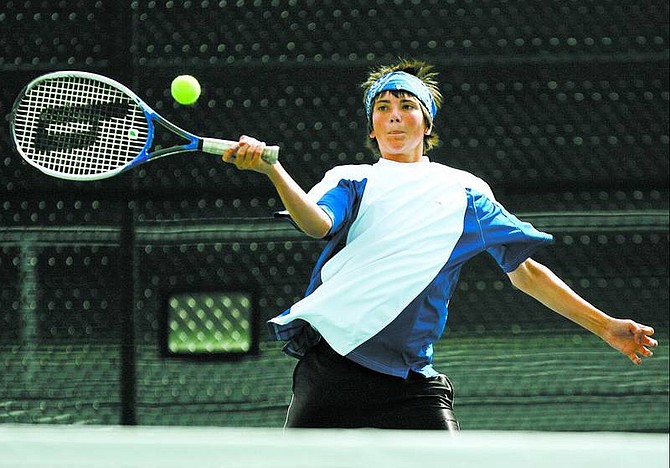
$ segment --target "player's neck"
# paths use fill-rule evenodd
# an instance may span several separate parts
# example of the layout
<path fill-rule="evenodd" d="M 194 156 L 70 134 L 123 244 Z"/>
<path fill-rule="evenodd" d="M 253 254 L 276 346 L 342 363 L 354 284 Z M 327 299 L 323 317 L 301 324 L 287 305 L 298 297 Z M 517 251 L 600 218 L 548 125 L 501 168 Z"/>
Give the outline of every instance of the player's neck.
<path fill-rule="evenodd" d="M 406 154 L 408 153 L 388 154 L 382 154 L 382 158 L 388 160 L 401 163 L 413 163 L 422 162 L 424 159 L 422 151 L 421 152 L 413 153 Z"/>

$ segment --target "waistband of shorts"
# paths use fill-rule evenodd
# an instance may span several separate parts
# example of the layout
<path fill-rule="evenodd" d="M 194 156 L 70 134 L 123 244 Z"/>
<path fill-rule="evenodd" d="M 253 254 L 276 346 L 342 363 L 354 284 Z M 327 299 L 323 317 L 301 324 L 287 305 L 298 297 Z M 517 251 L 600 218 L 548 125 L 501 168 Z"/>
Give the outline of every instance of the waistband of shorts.
<path fill-rule="evenodd" d="M 317 352 L 333 360 L 360 367 L 365 367 L 336 352 L 327 342 L 322 336 L 318 343 L 312 348 Z M 427 378 L 420 373 L 410 369 L 406 380 L 424 380 Z M 385 374 L 381 374 L 390 378 L 397 379 L 403 379 L 400 377 L 396 377 Z M 372 372 L 380 373 L 371 369 L 367 369 Z"/>

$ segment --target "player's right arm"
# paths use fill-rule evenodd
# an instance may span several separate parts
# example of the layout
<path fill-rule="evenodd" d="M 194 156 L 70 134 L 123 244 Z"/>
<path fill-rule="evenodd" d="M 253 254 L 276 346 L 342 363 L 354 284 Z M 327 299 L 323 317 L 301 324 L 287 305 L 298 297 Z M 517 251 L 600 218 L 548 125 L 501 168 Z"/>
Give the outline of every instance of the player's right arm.
<path fill-rule="evenodd" d="M 309 199 L 306 193 L 288 173 L 279 162 L 272 165 L 268 164 L 262 160 L 261 156 L 265 147 L 265 143 L 250 137 L 242 136 L 237 144 L 226 151 L 223 155 L 223 161 L 234 164 L 239 170 L 253 170 L 267 175 L 277 191 L 284 206 L 288 211 L 292 219 L 300 229 L 308 235 L 315 238 L 322 238 L 326 236 L 332 227 L 332 219 L 316 203 Z"/>
<path fill-rule="evenodd" d="M 275 187 L 283 203 L 284 207 L 288 210 L 291 217 L 301 230 L 310 236 L 316 238 L 322 238 L 326 236 L 332 227 L 332 221 L 325 211 L 312 201 L 308 199 L 307 195 L 279 163 L 275 163 L 267 175 Z"/>

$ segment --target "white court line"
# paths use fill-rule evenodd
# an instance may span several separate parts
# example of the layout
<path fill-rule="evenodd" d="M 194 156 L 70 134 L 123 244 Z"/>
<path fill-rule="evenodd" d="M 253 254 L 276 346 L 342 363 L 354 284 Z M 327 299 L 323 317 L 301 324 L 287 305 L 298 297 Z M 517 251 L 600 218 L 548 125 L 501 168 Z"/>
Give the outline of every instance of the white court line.
<path fill-rule="evenodd" d="M 512 468 L 629 468 L 634 465 L 649 468 L 668 468 L 668 434 L 592 433 L 531 433 L 470 431 L 451 436 L 443 432 L 352 430 L 291 430 L 215 428 L 127 427 L 0 425 L 0 467 L 108 468 L 193 467 L 287 468 L 306 467 L 331 468 L 378 468 L 439 466 L 485 468 L 489 467 Z"/>

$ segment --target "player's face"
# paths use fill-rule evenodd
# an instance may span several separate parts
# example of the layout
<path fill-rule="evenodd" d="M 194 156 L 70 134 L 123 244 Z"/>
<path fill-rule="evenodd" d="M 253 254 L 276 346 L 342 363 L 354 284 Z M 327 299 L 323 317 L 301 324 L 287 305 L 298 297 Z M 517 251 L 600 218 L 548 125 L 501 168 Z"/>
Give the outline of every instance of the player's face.
<path fill-rule="evenodd" d="M 380 152 L 384 158 L 405 162 L 414 162 L 419 160 L 423 154 L 423 139 L 427 133 L 425 121 L 420 102 L 413 95 L 406 93 L 396 93 L 397 96 L 387 91 L 376 98 L 372 113 L 372 130 L 369 136 L 376 139 Z"/>

